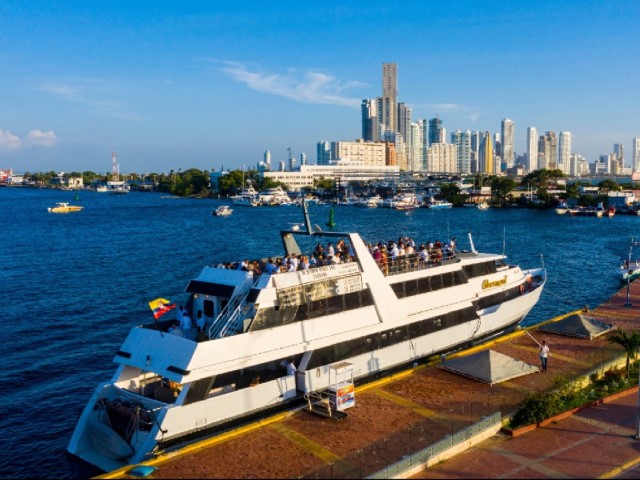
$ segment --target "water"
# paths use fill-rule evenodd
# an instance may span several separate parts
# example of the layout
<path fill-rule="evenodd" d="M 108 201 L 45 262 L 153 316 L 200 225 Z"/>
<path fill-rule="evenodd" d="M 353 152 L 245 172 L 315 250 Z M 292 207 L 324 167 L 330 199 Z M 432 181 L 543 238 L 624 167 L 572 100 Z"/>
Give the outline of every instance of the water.
<path fill-rule="evenodd" d="M 173 199 L 160 194 L 133 192 L 125 196 L 81 191 L 79 203 L 86 208 L 80 213 L 63 215 L 49 214 L 46 208 L 60 201 L 74 202 L 72 192 L 0 187 L 0 208 L 4 218 L 0 240 L 0 265 L 5 327 L 0 383 L 3 387 L 3 401 L 0 478 L 84 478 L 99 473 L 65 452 L 79 414 L 97 385 L 110 379 L 114 371 L 113 357 L 132 326 L 153 320 L 147 302 L 161 296 L 177 302 L 185 301 L 184 287 L 206 264 L 282 254 L 279 231 L 303 220 L 298 207 L 259 208 L 237 207 L 230 217 L 213 217 L 212 210 L 223 202 L 209 199 Z M 541 300 L 524 322 L 533 324 L 588 304 L 592 309 L 621 288 L 614 269 L 628 253 L 630 238 L 638 235 L 638 217 L 618 215 L 611 218 L 557 216 L 553 211 L 459 208 L 435 211 L 420 208 L 409 215 L 395 210 L 340 207 L 335 208 L 336 231 L 358 231 L 366 241 L 385 241 L 411 235 L 418 243 L 456 236 L 460 248 L 469 248 L 467 233 L 470 229 L 478 251 L 506 252 L 510 261 L 528 267 L 547 266 L 549 281 Z M 310 206 L 312 222 L 324 228 L 329 218 L 329 206 Z"/>

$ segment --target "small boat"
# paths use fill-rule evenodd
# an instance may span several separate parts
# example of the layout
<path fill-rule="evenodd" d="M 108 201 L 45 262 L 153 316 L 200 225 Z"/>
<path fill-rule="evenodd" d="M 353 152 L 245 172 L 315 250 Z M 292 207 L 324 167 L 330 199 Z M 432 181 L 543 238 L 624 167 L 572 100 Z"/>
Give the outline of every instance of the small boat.
<path fill-rule="evenodd" d="M 555 209 L 556 214 L 561 215 L 565 214 L 569 212 L 569 208 L 565 202 L 561 202 Z"/>
<path fill-rule="evenodd" d="M 627 281 L 632 281 L 636 279 L 640 274 L 640 259 L 635 260 L 630 263 L 628 259 L 625 259 L 618 269 L 618 274 L 622 283 L 627 283 Z"/>
<path fill-rule="evenodd" d="M 269 412 L 294 407 L 316 398 L 329 403 L 338 397 L 342 372 L 353 382 L 362 383 L 408 364 L 484 341 L 515 329 L 539 300 L 546 282 L 545 268 L 526 269 L 508 262 L 504 254 L 477 252 L 469 232 L 469 250 L 442 250 L 435 246 L 428 256 L 414 253 L 393 259 L 370 252 L 367 241 L 355 232 L 318 231 L 312 227 L 306 203 L 302 203 L 305 227 L 279 231 L 284 251 L 273 251 L 275 243 L 260 242 L 272 249 L 259 254 L 259 259 L 300 255 L 306 245 L 344 240 L 354 250 L 350 261 L 312 267 L 308 270 L 268 273 L 268 263 L 259 271 L 206 266 L 186 287 L 188 312 L 202 311 L 207 319 L 205 330 L 196 340 L 168 332 L 173 320 L 137 319 L 115 355 L 116 372 L 95 388 L 79 418 L 67 451 L 108 472 L 142 462 L 194 438 Z"/>
<path fill-rule="evenodd" d="M 425 207 L 431 209 L 444 209 L 451 208 L 453 207 L 453 203 L 445 201 L 446 200 L 438 200 L 433 197 L 431 197 L 429 201 L 425 204 Z"/>
<path fill-rule="evenodd" d="M 614 207 L 609 207 L 607 210 L 607 216 L 610 218 L 614 216 L 615 216 L 616 210 L 616 208 Z"/>
<path fill-rule="evenodd" d="M 222 205 L 217 208 L 211 213 L 215 216 L 227 216 L 232 214 L 233 213 L 233 209 L 232 209 L 227 205 Z"/>
<path fill-rule="evenodd" d="M 487 210 L 490 208 L 489 204 L 485 202 L 482 202 L 478 204 L 477 207 L 479 210 Z"/>
<path fill-rule="evenodd" d="M 65 202 L 59 202 L 53 207 L 48 207 L 48 212 L 53 213 L 68 213 L 80 211 L 85 207 L 79 206 L 70 205 Z"/>

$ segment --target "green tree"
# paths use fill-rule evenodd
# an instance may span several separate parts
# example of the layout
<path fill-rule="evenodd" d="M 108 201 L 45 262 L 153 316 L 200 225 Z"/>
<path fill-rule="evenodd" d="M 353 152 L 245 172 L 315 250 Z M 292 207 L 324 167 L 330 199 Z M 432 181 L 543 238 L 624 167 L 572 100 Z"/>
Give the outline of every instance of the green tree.
<path fill-rule="evenodd" d="M 610 343 L 620 345 L 624 350 L 626 354 L 626 375 L 629 379 L 630 362 L 632 357 L 634 359 L 640 345 L 640 332 L 634 331 L 629 334 L 623 329 L 617 330 L 610 333 L 607 338 Z"/>
<path fill-rule="evenodd" d="M 491 186 L 492 192 L 492 196 L 496 198 L 500 203 L 505 203 L 509 194 L 509 193 L 513 191 L 516 185 L 515 181 L 513 179 L 506 177 L 497 177 L 492 180 Z"/>

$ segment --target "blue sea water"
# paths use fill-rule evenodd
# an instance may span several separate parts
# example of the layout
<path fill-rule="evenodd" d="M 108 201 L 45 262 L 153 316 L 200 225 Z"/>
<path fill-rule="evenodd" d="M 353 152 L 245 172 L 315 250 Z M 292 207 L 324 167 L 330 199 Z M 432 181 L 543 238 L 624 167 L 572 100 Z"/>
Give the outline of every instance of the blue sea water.
<path fill-rule="evenodd" d="M 0 188 L 0 210 L 4 214 L 0 242 L 0 283 L 5 314 L 0 377 L 3 393 L 2 434 L 0 440 L 0 478 L 84 478 L 99 473 L 65 452 L 78 416 L 97 385 L 110 379 L 114 371 L 113 357 L 132 326 L 153 320 L 148 302 L 158 297 L 184 302 L 186 284 L 207 264 L 282 254 L 279 231 L 303 220 L 300 207 L 236 207 L 231 217 L 212 217 L 212 210 L 225 201 L 171 198 L 157 193 L 132 192 L 126 196 L 82 191 L 78 202 L 74 202 L 72 193 L 47 189 Z M 609 218 L 559 216 L 550 210 L 453 208 L 445 210 L 416 210 L 410 215 L 395 210 L 339 207 L 335 208 L 336 231 L 358 231 L 366 241 L 385 241 L 411 235 L 418 243 L 456 236 L 460 248 L 469 248 L 467 232 L 471 230 L 477 251 L 505 252 L 511 261 L 525 268 L 543 265 L 548 269 L 549 281 L 541 300 L 523 323 L 533 324 L 587 305 L 594 308 L 621 288 L 615 269 L 628 254 L 630 238 L 640 236 L 640 217 L 619 215 Z M 64 215 L 47 213 L 47 208 L 61 201 L 83 204 L 83 212 Z M 329 206 L 310 206 L 311 222 L 327 229 Z"/>

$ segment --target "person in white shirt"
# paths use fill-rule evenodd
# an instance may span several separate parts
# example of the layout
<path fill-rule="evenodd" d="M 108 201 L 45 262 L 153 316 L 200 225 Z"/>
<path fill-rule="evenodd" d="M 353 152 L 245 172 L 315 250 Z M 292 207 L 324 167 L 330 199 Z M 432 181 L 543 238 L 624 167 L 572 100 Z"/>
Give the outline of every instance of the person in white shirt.
<path fill-rule="evenodd" d="M 199 310 L 197 314 L 196 320 L 196 324 L 198 331 L 199 332 L 204 333 L 206 321 L 205 317 L 203 315 L 201 310 Z"/>
<path fill-rule="evenodd" d="M 541 362 L 542 372 L 545 373 L 547 372 L 547 362 L 550 351 L 549 346 L 547 345 L 545 340 L 543 340 L 541 346 L 540 344 L 539 354 Z"/>

